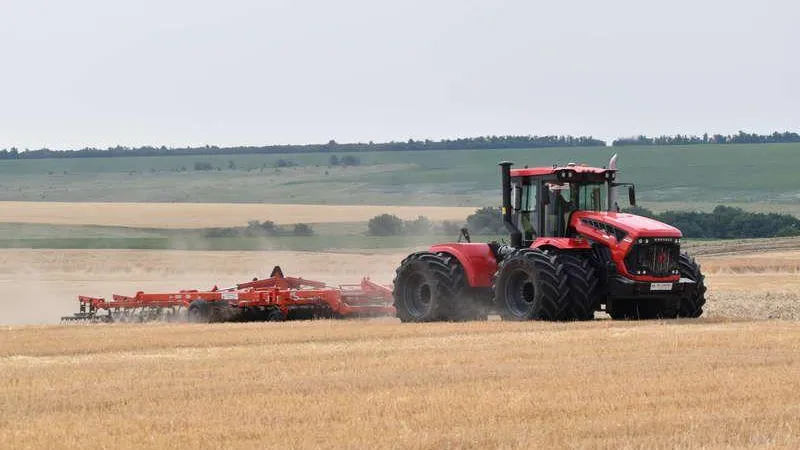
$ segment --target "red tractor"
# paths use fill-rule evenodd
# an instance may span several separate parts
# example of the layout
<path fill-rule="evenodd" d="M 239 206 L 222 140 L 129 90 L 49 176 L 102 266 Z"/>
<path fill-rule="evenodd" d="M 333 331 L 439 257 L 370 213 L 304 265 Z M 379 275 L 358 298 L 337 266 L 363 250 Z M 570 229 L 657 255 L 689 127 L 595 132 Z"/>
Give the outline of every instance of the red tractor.
<path fill-rule="evenodd" d="M 629 183 L 616 183 L 616 155 L 606 169 L 576 165 L 511 169 L 513 163 L 501 161 L 502 195 L 502 219 L 510 235 L 509 244 L 470 242 L 466 232 L 466 242 L 433 245 L 428 251 L 413 253 L 403 260 L 396 272 L 393 295 L 397 316 L 404 322 L 483 320 L 493 311 L 506 320 L 591 320 L 596 311 L 606 311 L 613 319 L 696 318 L 702 314 L 705 301 L 704 278 L 697 263 L 680 250 L 681 232 L 676 228 L 645 217 L 619 212 L 617 194 L 620 187 L 627 187 L 630 205 L 635 206 L 635 186 Z"/>

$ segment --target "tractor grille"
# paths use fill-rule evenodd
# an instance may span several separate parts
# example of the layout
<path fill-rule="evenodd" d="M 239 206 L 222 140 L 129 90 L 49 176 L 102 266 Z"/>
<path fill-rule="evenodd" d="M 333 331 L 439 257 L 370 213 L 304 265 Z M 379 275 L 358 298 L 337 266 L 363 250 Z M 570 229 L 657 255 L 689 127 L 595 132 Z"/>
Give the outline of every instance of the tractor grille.
<path fill-rule="evenodd" d="M 680 248 L 679 239 L 669 238 L 639 238 L 637 242 L 631 249 L 625 259 L 625 263 L 629 273 L 636 275 L 645 275 L 657 277 L 665 277 L 677 274 L 679 269 Z"/>

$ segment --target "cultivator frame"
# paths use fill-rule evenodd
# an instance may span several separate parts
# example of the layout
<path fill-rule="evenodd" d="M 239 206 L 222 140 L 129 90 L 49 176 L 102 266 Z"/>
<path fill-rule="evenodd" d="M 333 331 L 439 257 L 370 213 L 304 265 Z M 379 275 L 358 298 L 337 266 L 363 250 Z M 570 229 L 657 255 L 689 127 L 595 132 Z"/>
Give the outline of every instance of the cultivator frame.
<path fill-rule="evenodd" d="M 393 316 L 395 311 L 391 289 L 365 278 L 358 285 L 341 285 L 337 287 L 328 287 L 324 282 L 284 276 L 280 266 L 275 266 L 269 278 L 252 280 L 230 288 L 220 289 L 215 286 L 209 291 L 191 290 L 181 290 L 176 292 L 154 293 L 137 292 L 134 296 L 113 295 L 111 302 L 102 297 L 78 296 L 79 312 L 62 317 L 62 321 L 101 322 L 135 322 L 188 320 L 194 322 L 267 321 L 277 321 L 303 319 Z"/>

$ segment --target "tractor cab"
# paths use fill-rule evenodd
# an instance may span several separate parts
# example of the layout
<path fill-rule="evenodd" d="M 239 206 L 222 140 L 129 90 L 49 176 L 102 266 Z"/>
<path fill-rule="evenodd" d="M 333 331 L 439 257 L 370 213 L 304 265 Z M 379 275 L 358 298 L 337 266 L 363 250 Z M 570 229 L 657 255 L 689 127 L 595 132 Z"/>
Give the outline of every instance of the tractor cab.
<path fill-rule="evenodd" d="M 624 185 L 629 187 L 629 198 L 631 205 L 635 205 L 635 192 L 632 184 L 615 183 L 616 168 L 597 168 L 571 163 L 565 166 L 510 169 L 511 163 L 503 162 L 502 167 L 504 194 L 508 196 L 508 207 L 503 208 L 504 218 L 511 234 L 512 246 L 517 247 L 528 247 L 538 237 L 573 237 L 577 232 L 570 225 L 570 218 L 576 211 L 601 212 L 619 212 L 619 207 L 616 194 L 618 187 Z"/>

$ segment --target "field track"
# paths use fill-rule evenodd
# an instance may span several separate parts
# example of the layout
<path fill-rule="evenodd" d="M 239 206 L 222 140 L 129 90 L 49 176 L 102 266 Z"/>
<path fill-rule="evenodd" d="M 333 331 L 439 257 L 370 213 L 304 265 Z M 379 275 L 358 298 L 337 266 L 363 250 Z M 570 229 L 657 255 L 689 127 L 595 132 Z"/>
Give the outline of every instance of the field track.
<path fill-rule="evenodd" d="M 270 220 L 278 224 L 354 222 L 366 221 L 379 214 L 390 213 L 407 220 L 416 218 L 421 215 L 437 221 L 448 220 L 461 222 L 475 211 L 473 207 L 387 206 L 353 205 L 316 205 L 233 203 L 220 204 L 204 203 L 127 203 L 121 202 L 105 203 L 19 202 L 0 202 L 0 223 L 27 223 L 65 225 L 92 225 L 149 228 L 193 228 L 242 226 L 253 220 L 263 221 Z"/>

